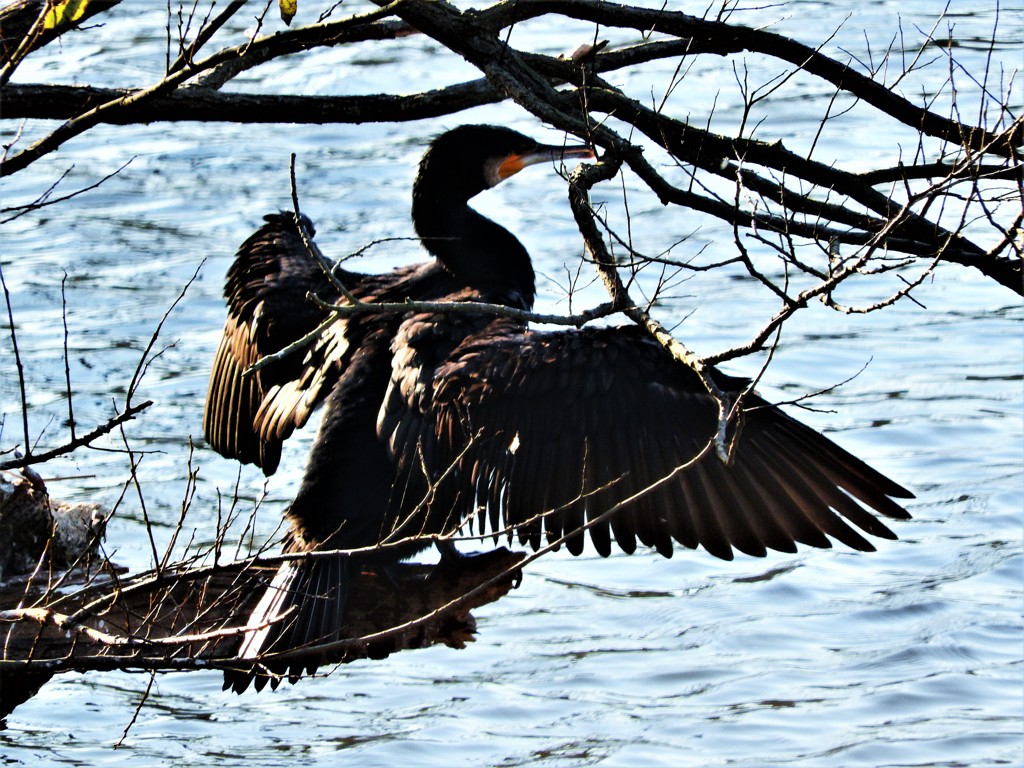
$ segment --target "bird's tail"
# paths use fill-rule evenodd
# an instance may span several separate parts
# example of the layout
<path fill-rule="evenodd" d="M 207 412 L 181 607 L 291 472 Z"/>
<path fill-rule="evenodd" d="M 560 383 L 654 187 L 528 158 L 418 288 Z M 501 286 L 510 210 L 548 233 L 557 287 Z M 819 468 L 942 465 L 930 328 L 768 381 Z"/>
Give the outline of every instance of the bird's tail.
<path fill-rule="evenodd" d="M 282 564 L 251 614 L 247 626 L 253 628 L 244 634 L 238 654 L 238 667 L 224 672 L 224 688 L 243 693 L 252 681 L 257 692 L 269 684 L 275 689 L 286 676 L 293 682 L 304 672 L 311 675 L 324 659 L 315 647 L 341 639 L 344 610 L 347 599 L 351 564 L 349 558 L 321 557 L 287 561 Z M 309 655 L 278 661 L 264 656 L 309 648 Z"/>

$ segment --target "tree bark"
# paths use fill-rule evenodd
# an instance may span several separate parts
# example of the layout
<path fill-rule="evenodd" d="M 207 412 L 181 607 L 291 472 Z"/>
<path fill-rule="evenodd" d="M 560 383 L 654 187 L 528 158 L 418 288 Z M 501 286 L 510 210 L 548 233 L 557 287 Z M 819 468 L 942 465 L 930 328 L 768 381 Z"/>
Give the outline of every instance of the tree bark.
<path fill-rule="evenodd" d="M 27 699 L 54 674 L 62 672 L 118 669 L 160 671 L 229 668 L 241 662 L 234 658 L 250 611 L 277 570 L 277 565 L 246 561 L 204 568 L 170 567 L 122 581 L 115 574 L 67 596 L 52 595 L 37 605 L 27 598 L 24 583 L 0 589 L 0 635 L 4 651 L 0 666 L 0 718 Z M 456 567 L 401 564 L 385 576 L 368 570 L 355 578 L 346 609 L 346 627 L 351 640 L 333 646 L 330 654 L 313 647 L 307 651 L 316 664 L 346 663 L 360 658 L 381 659 L 395 652 L 441 644 L 460 649 L 473 640 L 477 625 L 469 610 L 499 599 L 518 584 L 524 554 L 501 549 L 467 557 Z"/>

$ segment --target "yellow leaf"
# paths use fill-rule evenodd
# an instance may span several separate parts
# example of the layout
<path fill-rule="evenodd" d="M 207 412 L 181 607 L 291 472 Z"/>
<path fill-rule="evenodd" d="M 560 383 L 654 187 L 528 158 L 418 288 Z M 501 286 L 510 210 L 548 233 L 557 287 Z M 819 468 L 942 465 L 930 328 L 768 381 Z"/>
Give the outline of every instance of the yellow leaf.
<path fill-rule="evenodd" d="M 290 25 L 292 18 L 297 14 L 297 0 L 279 0 L 279 7 L 282 20 L 288 25 Z"/>
<path fill-rule="evenodd" d="M 49 9 L 44 20 L 44 29 L 53 29 L 70 25 L 82 18 L 90 0 L 60 0 Z"/>

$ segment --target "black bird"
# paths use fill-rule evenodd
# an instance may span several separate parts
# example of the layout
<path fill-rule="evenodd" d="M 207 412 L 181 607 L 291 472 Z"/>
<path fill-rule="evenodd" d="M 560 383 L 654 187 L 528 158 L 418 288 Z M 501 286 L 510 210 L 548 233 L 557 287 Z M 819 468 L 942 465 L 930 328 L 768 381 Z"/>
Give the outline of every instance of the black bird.
<path fill-rule="evenodd" d="M 323 399 L 327 404 L 301 487 L 289 508 L 288 553 L 400 544 L 360 558 L 323 558 L 285 563 L 250 618 L 256 627 L 293 608 L 290 617 L 247 635 L 239 655 L 245 658 L 339 639 L 345 633 L 343 616 L 349 570 L 364 565 L 385 567 L 425 547 L 411 536 L 450 533 L 465 523 L 476 533 L 500 533 L 535 548 L 561 538 L 574 555 L 583 550 L 585 525 L 598 553 L 609 555 L 612 541 L 629 554 L 641 543 L 671 557 L 675 542 L 731 560 L 734 550 L 763 557 L 767 548 L 794 553 L 797 543 L 829 548 L 831 537 L 859 551 L 874 550 L 854 526 L 877 537 L 896 538 L 869 510 L 900 520 L 910 517 L 893 499 L 913 495 L 815 431 L 750 393 L 729 464 L 707 449 L 717 430 L 717 407 L 698 377 L 637 326 L 532 333 L 523 322 L 480 314 L 424 313 L 359 315 L 337 320 L 308 348 L 243 379 L 244 368 L 318 327 L 323 313 L 305 298 L 309 290 L 332 302 L 342 299 L 308 254 L 291 214 L 273 215 L 240 249 L 227 279 L 228 318 L 211 377 L 203 428 L 211 445 L 225 455 L 275 471 L 282 442 Z M 508 128 L 463 125 L 436 138 L 422 158 L 413 191 L 412 221 L 433 261 L 377 276 L 335 270 L 350 292 L 363 301 L 433 300 L 495 303 L 529 310 L 536 294 L 530 256 L 512 233 L 468 207 L 468 200 L 529 164 L 594 156 L 590 149 L 543 146 Z M 261 689 L 272 667 L 226 673 L 225 685 L 242 692 L 253 677 Z M 736 395 L 749 381 L 712 371 L 719 388 Z M 294 678 L 311 662 L 293 664 L 287 670 Z"/>

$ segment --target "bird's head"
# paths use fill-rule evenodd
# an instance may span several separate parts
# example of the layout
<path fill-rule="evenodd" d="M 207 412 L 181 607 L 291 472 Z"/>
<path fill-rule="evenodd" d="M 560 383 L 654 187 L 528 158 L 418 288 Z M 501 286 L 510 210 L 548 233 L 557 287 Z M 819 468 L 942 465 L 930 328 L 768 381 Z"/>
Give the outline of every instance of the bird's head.
<path fill-rule="evenodd" d="M 464 125 L 446 132 L 434 139 L 421 161 L 413 195 L 443 196 L 467 201 L 478 193 L 495 186 L 524 168 L 538 163 L 567 161 L 573 159 L 592 159 L 596 156 L 591 148 L 583 146 L 544 145 L 516 131 L 503 127 L 483 125 Z"/>

